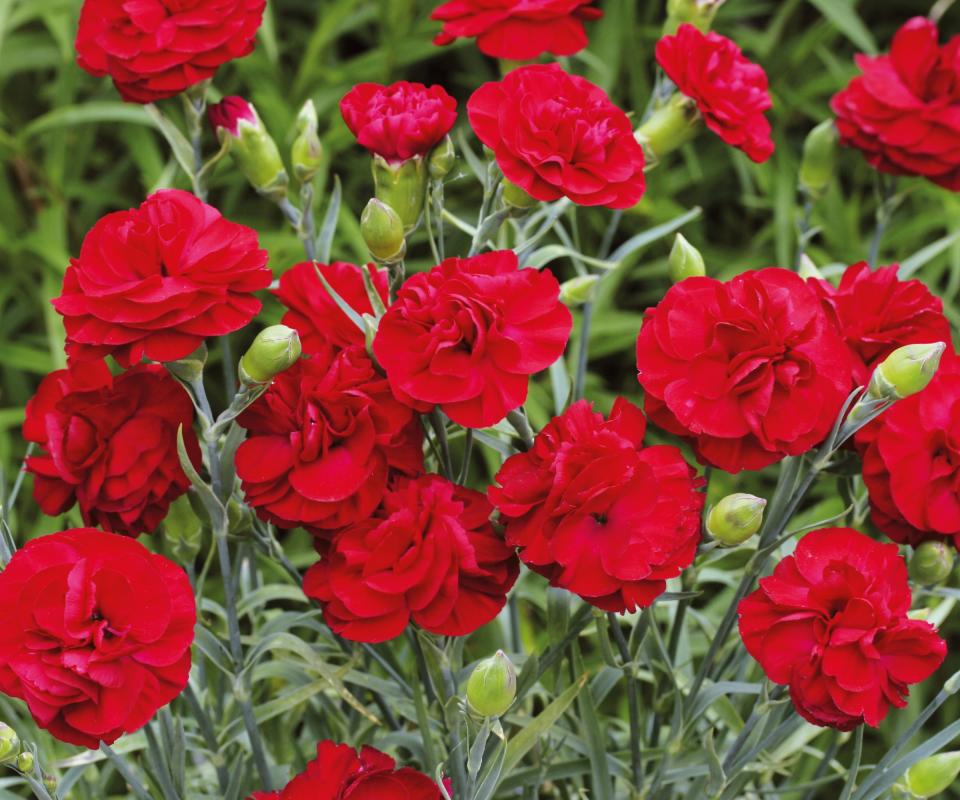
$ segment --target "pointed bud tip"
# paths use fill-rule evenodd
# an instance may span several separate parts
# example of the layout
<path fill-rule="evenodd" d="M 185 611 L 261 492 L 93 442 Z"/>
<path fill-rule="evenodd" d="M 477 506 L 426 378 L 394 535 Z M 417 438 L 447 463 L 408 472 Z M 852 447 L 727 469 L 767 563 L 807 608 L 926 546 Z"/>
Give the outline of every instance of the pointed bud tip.
<path fill-rule="evenodd" d="M 262 330 L 241 359 L 239 371 L 243 382 L 252 384 L 265 383 L 294 364 L 300 358 L 302 349 L 299 335 L 296 330 L 284 325 L 274 325 Z"/>
<path fill-rule="evenodd" d="M 677 283 L 689 277 L 701 277 L 706 275 L 705 263 L 702 254 L 681 234 L 677 232 L 668 260 L 668 272 L 672 282 Z"/>
<path fill-rule="evenodd" d="M 376 198 L 372 198 L 367 204 L 361 214 L 360 223 L 361 234 L 374 259 L 383 263 L 392 263 L 402 259 L 406 250 L 404 225 L 400 217 L 390 205 Z"/>
<path fill-rule="evenodd" d="M 706 522 L 707 532 L 723 546 L 737 546 L 747 541 L 759 531 L 763 522 L 763 515 L 767 503 L 765 499 L 744 493 L 734 493 L 723 498 L 710 510 Z"/>
<path fill-rule="evenodd" d="M 805 139 L 801 164 L 799 172 L 799 181 L 802 188 L 814 197 L 819 197 L 829 185 L 835 173 L 839 134 L 832 118 L 820 123 L 811 130 Z"/>
<path fill-rule="evenodd" d="M 918 393 L 927 387 L 935 375 L 947 346 L 944 342 L 906 345 L 895 350 L 875 369 L 867 391 L 872 397 L 893 400 L 901 399 Z"/>
<path fill-rule="evenodd" d="M 941 583 L 949 577 L 953 569 L 955 560 L 954 549 L 944 541 L 931 540 L 919 544 L 914 550 L 909 560 L 909 572 L 914 581 L 922 585 L 933 585 Z"/>
<path fill-rule="evenodd" d="M 451 138 L 448 134 L 444 139 L 433 148 L 428 157 L 428 170 L 430 177 L 434 180 L 441 180 L 449 174 L 455 164 L 456 158 L 456 152 Z"/>
<path fill-rule="evenodd" d="M 569 307 L 576 307 L 593 300 L 596 293 L 596 287 L 600 279 L 599 275 L 582 275 L 566 280 L 560 287 L 560 301 Z"/>
<path fill-rule="evenodd" d="M 915 798 L 933 798 L 938 796 L 949 788 L 960 773 L 960 752 L 948 752 L 936 754 L 921 760 L 907 770 L 904 781 L 906 787 Z"/>
<path fill-rule="evenodd" d="M 494 655 L 478 663 L 469 677 L 466 692 L 469 707 L 476 714 L 482 717 L 500 717 L 512 704 L 517 694 L 517 675 L 513 664 L 504 651 L 498 650 Z"/>

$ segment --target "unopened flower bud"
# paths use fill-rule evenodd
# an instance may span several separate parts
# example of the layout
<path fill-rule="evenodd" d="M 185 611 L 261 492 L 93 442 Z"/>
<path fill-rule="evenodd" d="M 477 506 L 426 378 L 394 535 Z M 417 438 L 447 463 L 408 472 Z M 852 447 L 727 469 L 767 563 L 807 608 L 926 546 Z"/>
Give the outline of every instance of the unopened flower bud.
<path fill-rule="evenodd" d="M 707 532 L 723 546 L 736 546 L 748 540 L 758 532 L 762 525 L 766 500 L 749 494 L 735 493 L 722 498 L 709 512 L 706 522 Z"/>
<path fill-rule="evenodd" d="M 503 188 L 502 195 L 502 199 L 504 203 L 508 208 L 518 210 L 526 210 L 535 206 L 539 202 L 519 186 L 504 178 L 502 182 Z"/>
<path fill-rule="evenodd" d="M 228 530 L 231 535 L 240 536 L 247 534 L 252 530 L 253 516 L 249 507 L 245 504 L 238 501 L 232 497 L 227 505 Z"/>
<path fill-rule="evenodd" d="M 308 99 L 301 109 L 296 120 L 297 136 L 293 143 L 291 150 L 291 161 L 294 173 L 301 183 L 309 182 L 319 170 L 322 163 L 323 155 L 322 145 L 317 134 L 318 121 L 315 107 L 312 100 Z"/>
<path fill-rule="evenodd" d="M 208 355 L 206 343 L 204 342 L 194 352 L 183 358 L 176 361 L 166 362 L 165 366 L 177 378 L 187 383 L 191 383 L 201 379 Z"/>
<path fill-rule="evenodd" d="M 361 234 L 373 258 L 382 263 L 394 263 L 404 258 L 406 247 L 403 222 L 395 211 L 389 205 L 374 197 L 368 203 L 361 214 L 360 223 Z"/>
<path fill-rule="evenodd" d="M 29 774 L 32 773 L 35 765 L 35 758 L 32 752 L 27 751 L 23 751 L 16 757 L 15 764 L 16 769 L 25 774 Z"/>
<path fill-rule="evenodd" d="M 434 180 L 441 180 L 449 174 L 453 167 L 456 161 L 456 152 L 451 137 L 447 135 L 432 149 L 428 157 L 428 170 L 430 178 Z"/>
<path fill-rule="evenodd" d="M 392 163 L 375 154 L 372 160 L 372 167 L 376 198 L 392 208 L 402 221 L 406 234 L 414 230 L 419 222 L 425 199 L 427 175 L 426 165 L 422 157 L 416 156 L 398 163 Z"/>
<path fill-rule="evenodd" d="M 239 97 L 231 96 L 210 107 L 208 113 L 210 121 L 220 142 L 226 145 L 250 184 L 260 193 L 275 200 L 281 200 L 286 194 L 288 177 L 276 144 L 263 125 L 253 105 Z"/>
<path fill-rule="evenodd" d="M 914 581 L 922 585 L 932 585 L 941 583 L 948 578 L 953 568 L 955 558 L 953 548 L 944 541 L 931 540 L 919 544 L 914 550 L 909 560 L 909 572 Z"/>
<path fill-rule="evenodd" d="M 801 278 L 806 279 L 813 279 L 824 280 L 824 275 L 809 256 L 804 252 L 800 258 L 798 273 Z"/>
<path fill-rule="evenodd" d="M 928 386 L 938 369 L 941 357 L 946 349 L 946 344 L 942 342 L 906 345 L 895 350 L 874 370 L 868 388 L 868 396 L 878 399 L 895 400 L 904 398 L 920 392 Z"/>
<path fill-rule="evenodd" d="M 704 276 L 706 273 L 704 260 L 702 254 L 681 234 L 677 232 L 668 260 L 668 273 L 672 282 L 677 283 L 689 277 Z"/>
<path fill-rule="evenodd" d="M 470 708 L 480 717 L 498 717 L 505 713 L 515 699 L 517 691 L 517 676 L 513 664 L 502 650 L 498 650 L 495 655 L 478 663 L 469 677 L 466 694 Z"/>
<path fill-rule="evenodd" d="M 936 754 L 921 760 L 907 770 L 904 781 L 906 789 L 915 797 L 920 798 L 932 798 L 938 796 L 949 788 L 960 773 L 960 752 L 948 752 Z"/>
<path fill-rule="evenodd" d="M 664 35 L 673 35 L 682 23 L 692 24 L 702 31 L 708 31 L 719 8 L 726 0 L 667 0 L 667 18 L 663 31 Z"/>
<path fill-rule="evenodd" d="M 274 325 L 264 329 L 258 334 L 249 348 L 241 359 L 239 371 L 241 380 L 244 384 L 265 383 L 294 364 L 301 356 L 301 344 L 297 331 L 284 325 Z"/>
<path fill-rule="evenodd" d="M 694 101 L 680 93 L 675 93 L 666 103 L 654 111 L 651 115 L 636 131 L 635 135 L 645 152 L 648 163 L 652 165 L 693 138 L 699 130 L 700 115 Z"/>
<path fill-rule="evenodd" d="M 0 723 L 0 764 L 6 764 L 14 762 L 19 752 L 20 744 L 19 738 L 13 728 L 4 723 Z"/>
<path fill-rule="evenodd" d="M 166 516 L 161 524 L 163 535 L 170 546 L 171 550 L 179 563 L 191 563 L 196 557 L 202 547 L 202 525 L 201 518 L 194 509 L 191 500 L 192 493 L 188 493 L 181 496 L 171 503 Z"/>
<path fill-rule="evenodd" d="M 582 275 L 570 279 L 561 284 L 560 291 L 560 301 L 569 307 L 577 307 L 594 299 L 597 284 L 600 279 L 598 275 Z"/>
<path fill-rule="evenodd" d="M 43 783 L 48 792 L 52 794 L 56 792 L 57 786 L 57 781 L 55 777 L 48 774 L 43 774 Z"/>
<path fill-rule="evenodd" d="M 819 197 L 829 185 L 835 173 L 837 147 L 839 136 L 833 119 L 828 119 L 813 128 L 807 136 L 804 145 L 799 175 L 800 186 L 812 197 Z"/>

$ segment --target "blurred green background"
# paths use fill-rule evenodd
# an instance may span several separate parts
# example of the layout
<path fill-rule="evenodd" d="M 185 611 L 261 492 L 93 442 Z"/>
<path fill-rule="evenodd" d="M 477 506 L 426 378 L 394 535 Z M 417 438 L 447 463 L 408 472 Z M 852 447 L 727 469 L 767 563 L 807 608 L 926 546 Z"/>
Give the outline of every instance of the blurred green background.
<path fill-rule="evenodd" d="M 0 494 L 8 491 L 25 453 L 19 431 L 24 406 L 44 374 L 64 365 L 62 324 L 47 301 L 58 294 L 63 272 L 89 227 L 104 213 L 135 205 L 158 186 L 190 187 L 142 108 L 122 103 L 108 80 L 95 80 L 75 66 L 73 40 L 81 0 L 0 0 L 0 367 Z M 617 242 L 699 205 L 704 213 L 683 232 L 705 255 L 709 274 L 722 277 L 765 266 L 794 264 L 800 206 L 796 185 L 800 148 L 808 130 L 829 115 L 828 99 L 854 75 L 853 53 L 885 50 L 894 31 L 909 17 L 928 13 L 933 0 L 727 0 L 713 27 L 736 41 L 768 72 L 774 103 L 772 117 L 777 153 L 760 166 L 706 133 L 649 173 L 646 198 L 620 225 Z M 441 84 L 464 105 L 473 88 L 499 75 L 497 64 L 481 55 L 470 40 L 440 49 L 430 42 L 440 26 L 428 20 L 435 3 L 422 0 L 271 0 L 255 53 L 220 70 L 214 90 L 249 98 L 285 152 L 292 140 L 294 115 L 308 97 L 316 103 L 328 165 L 317 184 L 322 207 L 335 173 L 344 185 L 344 201 L 332 256 L 354 262 L 367 258 L 356 220 L 371 192 L 368 159 L 345 128 L 336 104 L 355 82 L 404 79 Z M 588 395 L 607 405 L 618 392 L 638 400 L 633 348 L 643 309 L 657 302 L 667 287 L 668 237 L 637 253 L 606 282 L 592 330 Z M 639 115 L 647 105 L 653 77 L 653 48 L 665 19 L 662 0 L 599 0 L 605 17 L 589 27 L 590 49 L 566 61 L 569 67 L 604 87 L 620 106 Z M 880 263 L 891 263 L 934 245 L 937 253 L 917 274 L 942 297 L 951 322 L 960 323 L 960 198 L 917 179 L 900 182 L 907 196 L 884 237 Z M 836 180 L 812 213 L 820 232 L 807 251 L 829 274 L 866 257 L 878 201 L 875 174 L 856 152 L 843 151 Z M 303 258 L 300 244 L 274 205 L 254 194 L 226 160 L 215 169 L 210 200 L 229 217 L 258 229 L 276 276 Z M 463 161 L 447 189 L 447 207 L 471 219 L 479 202 L 479 185 Z M 59 528 L 64 520 L 40 518 L 29 496 L 29 481 L 10 515 L 21 538 Z M 610 217 L 608 210 L 580 210 L 577 229 L 584 253 L 596 252 Z M 540 425 L 550 414 L 549 382 L 543 380 L 531 395 L 530 415 Z M 841 502 L 824 481 L 821 502 L 807 513 L 807 520 L 825 517 Z M 765 490 L 761 476 L 713 482 L 712 494 L 738 487 Z M 880 736 L 890 741 L 912 721 L 912 711 L 891 715 Z M 410 269 L 429 268 L 429 250 L 422 240 L 411 248 Z M 953 7 L 941 21 L 944 36 L 960 32 L 960 7 Z M 911 707 L 919 707 L 937 686 L 916 687 Z M 268 299 L 263 322 L 278 320 L 282 309 Z M 457 129 L 472 149 L 479 149 L 463 117 Z M 252 331 L 234 335 L 233 353 L 240 353 Z M 563 280 L 574 271 L 559 260 L 551 265 Z M 172 117 L 181 114 L 177 99 L 160 104 Z M 944 631 L 954 646 L 960 643 L 956 622 Z M 209 156 L 217 146 L 209 131 L 204 142 Z M 955 717 L 960 708 L 947 704 L 945 717 Z M 79 523 L 75 510 L 66 519 Z"/>

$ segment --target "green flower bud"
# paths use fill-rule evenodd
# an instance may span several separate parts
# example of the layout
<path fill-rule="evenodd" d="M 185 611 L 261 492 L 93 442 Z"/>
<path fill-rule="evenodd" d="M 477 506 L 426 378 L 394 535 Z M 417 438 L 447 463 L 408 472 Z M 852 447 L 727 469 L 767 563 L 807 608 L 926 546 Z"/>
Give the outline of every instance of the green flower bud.
<path fill-rule="evenodd" d="M 170 545 L 173 553 L 179 563 L 190 563 L 196 558 L 202 546 L 202 522 L 192 507 L 190 499 L 190 492 L 181 496 L 171 503 L 168 512 L 161 525 L 164 537 Z"/>
<path fill-rule="evenodd" d="M 839 136 L 833 119 L 828 119 L 813 128 L 807 136 L 804 145 L 799 177 L 801 187 L 813 197 L 819 197 L 829 185 L 835 173 L 837 148 Z"/>
<path fill-rule="evenodd" d="M 221 102 L 210 107 L 208 114 L 220 142 L 227 147 L 249 182 L 259 193 L 278 201 L 286 196 L 288 177 L 275 142 L 263 125 L 253 105 L 239 97 L 227 97 Z"/>
<path fill-rule="evenodd" d="M 915 547 L 909 561 L 909 571 L 911 578 L 918 583 L 924 585 L 932 585 L 941 583 L 949 577 L 953 569 L 955 557 L 953 548 L 943 541 L 930 540 L 922 543 Z"/>
<path fill-rule="evenodd" d="M 0 764 L 6 764 L 14 762 L 20 750 L 20 742 L 15 730 L 5 723 L 0 723 Z"/>
<path fill-rule="evenodd" d="M 677 283 L 689 277 L 702 276 L 706 274 L 704 259 L 702 255 L 682 234 L 677 233 L 668 260 L 668 273 L 672 282 Z"/>
<path fill-rule="evenodd" d="M 654 165 L 668 154 L 692 139 L 699 131 L 700 116 L 694 101 L 679 93 L 675 93 L 666 103 L 658 108 L 636 131 L 636 138 L 644 149 L 649 165 Z"/>
<path fill-rule="evenodd" d="M 575 277 L 564 282 L 560 288 L 560 301 L 569 307 L 576 307 L 593 300 L 595 296 L 596 286 L 600 278 L 598 275 L 584 275 Z"/>
<path fill-rule="evenodd" d="M 425 199 L 427 176 L 426 164 L 421 156 L 415 156 L 400 163 L 391 163 L 375 154 L 372 160 L 372 167 L 376 198 L 392 208 L 402 221 L 405 233 L 413 231 L 419 223 Z"/>
<path fill-rule="evenodd" d="M 48 774 L 44 774 L 42 779 L 44 785 L 48 792 L 52 794 L 56 792 L 57 786 L 57 781 L 55 777 Z"/>
<path fill-rule="evenodd" d="M 937 796 L 948 789 L 960 773 L 960 752 L 949 752 L 937 754 L 921 760 L 908 769 L 905 776 L 905 786 L 914 797 L 923 798 L 932 798 Z"/>
<path fill-rule="evenodd" d="M 301 109 L 297 117 L 296 126 L 298 134 L 291 147 L 291 161 L 295 175 L 301 183 L 309 182 L 319 170 L 323 159 L 323 148 L 317 133 L 318 122 L 315 107 L 312 100 L 307 100 Z"/>
<path fill-rule="evenodd" d="M 15 764 L 16 769 L 25 774 L 29 774 L 32 773 L 35 765 L 35 758 L 32 752 L 27 751 L 23 751 L 16 757 Z"/>
<path fill-rule="evenodd" d="M 803 253 L 801 256 L 798 271 L 799 276 L 804 279 L 810 279 L 812 278 L 822 280 L 824 277 L 820 270 L 807 254 Z"/>
<path fill-rule="evenodd" d="M 361 234 L 373 258 L 380 263 L 394 263 L 403 259 L 406 251 L 406 246 L 403 222 L 394 210 L 379 199 L 373 198 L 368 203 L 361 214 L 360 223 Z"/>
<path fill-rule="evenodd" d="M 868 386 L 867 394 L 873 398 L 893 401 L 907 397 L 920 392 L 928 386 L 938 369 L 941 357 L 946 348 L 946 344 L 942 342 L 906 345 L 895 350 L 875 369 Z"/>
<path fill-rule="evenodd" d="M 480 717 L 498 717 L 505 713 L 515 699 L 517 691 L 517 676 L 513 664 L 502 650 L 498 650 L 495 655 L 478 663 L 469 677 L 466 693 L 469 706 Z"/>
<path fill-rule="evenodd" d="M 453 167 L 456 161 L 456 151 L 451 138 L 448 134 L 443 140 L 432 149 L 428 157 L 428 172 L 431 179 L 436 180 L 441 180 L 449 174 Z"/>
<path fill-rule="evenodd" d="M 259 333 L 240 361 L 239 370 L 241 381 L 245 384 L 265 383 L 294 364 L 301 356 L 301 345 L 299 336 L 295 330 L 284 325 L 275 325 L 264 329 Z"/>
<path fill-rule="evenodd" d="M 231 498 L 227 505 L 228 530 L 231 535 L 240 536 L 249 533 L 252 529 L 253 517 L 250 509 L 246 504 L 238 502 L 235 498 Z"/>
<path fill-rule="evenodd" d="M 710 510 L 706 522 L 706 531 L 723 546 L 736 546 L 745 542 L 757 533 L 762 525 L 766 500 L 749 494 L 735 493 L 725 497 Z"/>
<path fill-rule="evenodd" d="M 719 8 L 726 0 L 667 0 L 667 18 L 663 31 L 664 35 L 673 35 L 682 23 L 691 23 L 703 32 L 708 31 Z"/>
<path fill-rule="evenodd" d="M 193 353 L 179 360 L 165 363 L 167 368 L 176 378 L 187 383 L 191 383 L 201 379 L 208 355 L 207 344 L 203 342 Z"/>
<path fill-rule="evenodd" d="M 518 210 L 527 210 L 537 205 L 539 201 L 534 198 L 523 189 L 505 178 L 502 182 L 503 189 L 502 194 L 502 199 L 504 203 L 508 208 Z"/>

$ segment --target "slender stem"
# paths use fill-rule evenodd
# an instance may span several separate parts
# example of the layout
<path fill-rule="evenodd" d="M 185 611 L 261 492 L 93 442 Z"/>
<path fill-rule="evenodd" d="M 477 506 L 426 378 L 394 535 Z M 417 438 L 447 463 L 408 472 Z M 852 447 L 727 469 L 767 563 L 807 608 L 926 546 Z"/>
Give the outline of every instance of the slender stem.
<path fill-rule="evenodd" d="M 522 652 L 521 619 L 519 609 L 519 600 L 517 592 L 512 592 L 508 599 L 508 611 L 510 623 L 510 637 L 512 652 L 517 653 Z"/>
<path fill-rule="evenodd" d="M 938 0 L 931 9 L 928 15 L 928 18 L 935 23 L 938 23 L 949 8 L 954 4 L 955 0 Z"/>
<path fill-rule="evenodd" d="M 508 422 L 514 429 L 520 437 L 524 445 L 524 449 L 528 450 L 532 448 L 534 444 L 534 435 L 525 414 L 519 409 L 509 411 L 506 418 Z"/>
<path fill-rule="evenodd" d="M 577 366 L 574 380 L 573 395 L 573 402 L 584 397 L 586 376 L 589 357 L 589 342 L 593 313 L 593 302 L 588 302 L 583 305 L 578 350 Z"/>
<path fill-rule="evenodd" d="M 31 442 L 27 447 L 23 461 L 14 482 L 10 492 L 4 503 L 3 513 L 5 516 L 9 509 L 13 509 L 25 479 L 26 471 L 26 463 L 35 450 L 35 443 Z"/>
<path fill-rule="evenodd" d="M 207 174 L 204 170 L 202 143 L 203 122 L 206 111 L 206 93 L 208 84 L 204 82 L 184 94 L 183 99 L 187 128 L 192 149 L 193 163 L 191 178 L 194 194 L 202 201 L 206 202 L 208 194 L 206 183 Z"/>
<path fill-rule="evenodd" d="M 795 260 L 795 267 L 799 269 L 808 244 L 811 237 L 811 223 L 813 208 L 813 200 L 807 195 L 805 195 L 801 216 L 798 225 L 798 242 Z"/>
<path fill-rule="evenodd" d="M 847 778 L 841 795 L 839 800 L 849 800 L 856 784 L 862 756 L 864 732 L 865 725 L 862 724 L 857 727 L 854 737 L 854 749 L 853 758 L 848 770 Z"/>
<path fill-rule="evenodd" d="M 445 422 L 441 412 L 435 407 L 428 415 L 428 419 L 436 437 L 441 458 L 441 467 L 445 476 L 448 480 L 453 481 L 454 477 L 451 454 L 445 426 Z"/>
<path fill-rule="evenodd" d="M 314 186 L 312 181 L 306 181 L 301 186 L 300 196 L 301 222 L 298 231 L 299 236 L 307 256 L 312 262 L 317 260 L 314 205 Z"/>
<path fill-rule="evenodd" d="M 461 485 L 465 485 L 469 476 L 473 451 L 474 437 L 474 433 L 473 429 L 467 428 L 465 436 L 464 453 L 460 472 L 457 479 L 457 483 Z"/>
<path fill-rule="evenodd" d="M 206 433 L 210 475 L 212 487 L 215 495 L 221 499 L 222 487 L 219 453 L 216 438 L 212 433 L 215 419 L 212 410 L 205 388 L 202 377 L 189 382 L 203 414 L 206 418 L 204 429 Z"/>
<path fill-rule="evenodd" d="M 302 212 L 285 196 L 276 202 L 278 206 L 294 229 L 300 241 L 309 260 L 316 261 L 317 255 L 315 237 L 313 233 L 313 220 L 312 199 L 313 192 L 311 185 L 308 195 L 311 204 L 310 208 L 304 206 Z"/>
<path fill-rule="evenodd" d="M 491 233 L 484 230 L 486 221 L 490 211 L 490 207 L 494 198 L 501 179 L 501 174 L 495 161 L 491 161 L 488 167 L 486 178 L 484 182 L 484 191 L 475 231 L 468 254 L 468 256 L 475 256 L 484 245 L 484 239 Z"/>
<path fill-rule="evenodd" d="M 227 397 L 237 391 L 237 384 L 236 367 L 234 363 L 232 352 L 232 348 L 229 333 L 220 337 L 220 341 L 222 358 L 222 370 L 224 379 L 225 393 Z"/>
<path fill-rule="evenodd" d="M 224 584 L 225 602 L 231 655 L 236 667 L 242 673 L 237 679 L 234 686 L 234 694 L 240 707 L 245 727 L 249 738 L 254 761 L 265 792 L 272 790 L 272 779 L 260 733 L 251 702 L 249 681 L 243 669 L 243 649 L 236 600 L 236 588 L 233 578 L 233 572 L 227 539 L 225 531 L 216 531 L 215 535 L 222 578 Z"/>
<path fill-rule="evenodd" d="M 444 704 L 444 713 L 445 717 L 452 703 L 453 707 L 451 713 L 452 719 L 447 721 L 448 733 L 450 740 L 450 748 L 448 756 L 448 764 L 453 772 L 454 797 L 467 797 L 467 791 L 468 781 L 463 754 L 461 753 L 462 745 L 460 730 L 462 719 L 462 713 L 459 708 L 457 698 L 457 689 L 451 668 L 448 664 L 443 664 L 441 668 L 445 695 Z"/>
<path fill-rule="evenodd" d="M 188 682 L 182 695 L 190 709 L 191 713 L 196 720 L 202 737 L 211 754 L 211 760 L 216 770 L 219 787 L 222 794 L 226 795 L 229 784 L 229 774 L 223 761 L 221 750 L 212 721 L 194 691 L 192 685 Z"/>
<path fill-rule="evenodd" d="M 757 725 L 769 712 L 770 706 L 756 701 L 748 718 L 724 759 L 723 768 L 727 773 L 736 762 L 737 757 Z M 779 686 L 771 693 L 770 698 L 774 700 L 781 698 L 785 692 L 785 687 Z"/>
<path fill-rule="evenodd" d="M 156 779 L 164 796 L 165 800 L 180 800 L 178 793 L 173 785 L 160 745 L 152 728 L 152 723 L 148 723 L 143 729 L 147 740 L 148 746 L 147 754 Z"/>
<path fill-rule="evenodd" d="M 876 214 L 876 224 L 871 241 L 868 259 L 868 263 L 871 268 L 875 268 L 878 264 L 879 254 L 882 239 L 891 220 L 896 206 L 895 198 L 896 180 L 882 175 L 879 179 L 881 184 L 881 195 Z"/>
<path fill-rule="evenodd" d="M 101 740 L 100 745 L 100 749 L 108 758 L 134 794 L 142 800 L 152 800 L 151 795 L 137 775 L 133 772 L 128 763 L 107 744 Z"/>
<path fill-rule="evenodd" d="M 628 644 L 621 629 L 616 614 L 611 612 L 607 615 L 613 638 L 623 661 L 623 672 L 627 683 L 628 697 L 628 708 L 630 732 L 630 747 L 631 763 L 634 789 L 638 794 L 642 792 L 643 786 L 643 767 L 640 722 L 639 696 L 636 678 L 631 665 L 632 660 Z"/>

